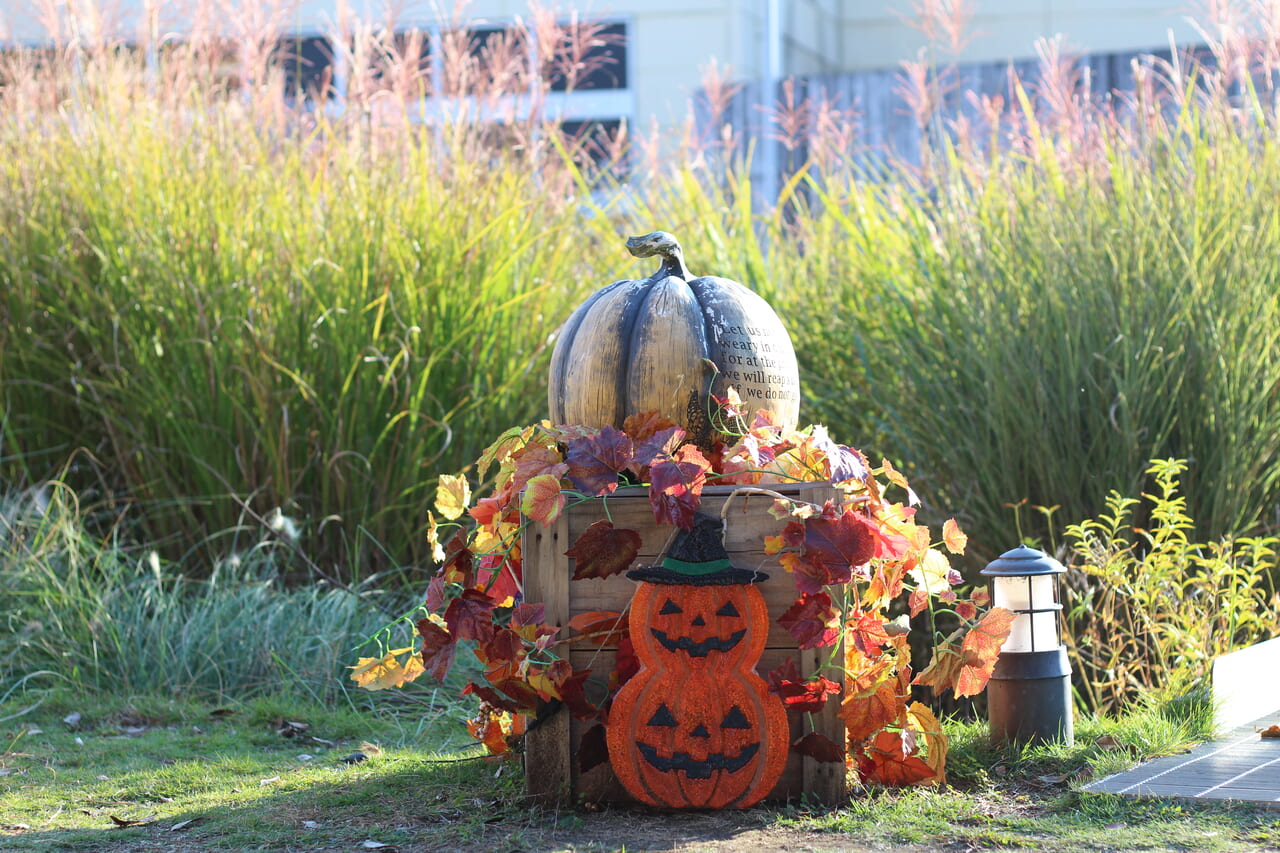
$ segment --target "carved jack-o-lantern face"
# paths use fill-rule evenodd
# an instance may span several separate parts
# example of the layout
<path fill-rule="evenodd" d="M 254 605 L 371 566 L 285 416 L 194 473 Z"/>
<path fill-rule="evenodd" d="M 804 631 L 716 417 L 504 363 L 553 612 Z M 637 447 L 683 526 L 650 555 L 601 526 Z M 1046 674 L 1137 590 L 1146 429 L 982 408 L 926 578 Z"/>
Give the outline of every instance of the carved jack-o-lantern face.
<path fill-rule="evenodd" d="M 643 583 L 632 601 L 632 636 L 638 653 L 667 658 L 692 668 L 732 666 L 745 659 L 757 659 L 764 648 L 768 627 L 768 614 L 762 598 L 754 587 L 738 584 L 712 586 L 674 585 Z"/>
<path fill-rule="evenodd" d="M 753 669 L 765 645 L 768 628 L 767 609 L 758 588 L 741 584 L 703 586 L 641 583 L 633 599 L 630 629 L 643 668 L 620 691 L 612 705 L 607 735 L 611 760 L 618 777 L 633 796 L 652 805 L 697 808 L 745 807 L 759 801 L 774 787 L 786 762 L 789 738 L 785 709 Z"/>

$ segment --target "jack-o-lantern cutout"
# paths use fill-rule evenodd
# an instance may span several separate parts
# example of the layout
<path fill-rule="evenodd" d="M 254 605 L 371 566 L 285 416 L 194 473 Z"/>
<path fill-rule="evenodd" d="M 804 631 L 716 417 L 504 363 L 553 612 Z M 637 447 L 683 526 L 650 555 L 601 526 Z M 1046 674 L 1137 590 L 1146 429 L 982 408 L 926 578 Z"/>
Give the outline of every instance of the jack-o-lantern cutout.
<path fill-rule="evenodd" d="M 662 565 L 634 570 L 627 575 L 641 582 L 633 598 L 629 617 L 630 633 L 641 668 L 619 691 L 610 710 L 607 736 L 610 758 L 615 774 L 633 797 L 650 805 L 683 808 L 747 807 L 770 793 L 784 770 L 790 742 L 785 708 L 754 670 L 768 638 L 768 611 L 762 596 L 753 583 L 766 578 L 762 573 L 732 567 L 720 541 L 720 522 L 701 516 L 692 531 L 679 534 Z"/>

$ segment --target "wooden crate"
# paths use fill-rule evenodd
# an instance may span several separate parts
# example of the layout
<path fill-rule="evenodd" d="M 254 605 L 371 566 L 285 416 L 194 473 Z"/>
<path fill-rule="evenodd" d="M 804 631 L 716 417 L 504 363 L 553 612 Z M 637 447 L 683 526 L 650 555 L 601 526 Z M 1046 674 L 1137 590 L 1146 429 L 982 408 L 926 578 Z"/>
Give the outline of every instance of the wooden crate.
<path fill-rule="evenodd" d="M 564 554 L 588 525 L 606 516 L 599 500 L 568 507 L 551 526 L 527 525 L 522 542 L 525 601 L 544 603 L 547 624 L 564 624 L 579 612 L 626 611 L 637 584 L 621 574 L 602 579 L 572 580 L 573 561 Z M 766 512 L 774 499 L 759 494 L 734 496 L 726 520 L 726 547 L 735 566 L 766 571 L 770 578 L 758 584 L 769 609 L 771 624 L 766 648 L 756 668 L 762 676 L 792 657 L 803 674 L 812 672 L 831 655 L 833 649 L 799 650 L 792 635 L 775 622 L 797 597 L 794 580 L 773 558 L 763 555 L 763 536 L 779 533 L 782 524 Z M 547 804 L 581 800 L 626 802 L 632 800 L 606 764 L 580 774 L 576 757 L 578 744 L 589 725 L 561 710 L 532 728 L 525 737 L 525 789 L 532 798 Z M 806 796 L 831 805 L 848 796 L 844 763 L 820 762 L 792 753 L 781 779 L 766 799 L 776 801 Z M 635 565 L 653 565 L 663 552 L 676 528 L 655 524 L 646 489 L 628 489 L 608 498 L 608 511 L 616 527 L 637 530 L 643 542 Z M 575 669 L 588 668 L 595 674 L 606 675 L 614 669 L 615 648 L 571 647 L 569 654 Z M 769 487 L 788 496 L 819 504 L 838 497 L 837 491 L 824 483 L 806 483 Z M 839 744 L 845 740 L 837 699 L 813 716 L 815 728 Z M 733 486 L 706 487 L 701 511 L 718 515 Z M 790 715 L 792 741 L 805 733 L 798 715 Z"/>

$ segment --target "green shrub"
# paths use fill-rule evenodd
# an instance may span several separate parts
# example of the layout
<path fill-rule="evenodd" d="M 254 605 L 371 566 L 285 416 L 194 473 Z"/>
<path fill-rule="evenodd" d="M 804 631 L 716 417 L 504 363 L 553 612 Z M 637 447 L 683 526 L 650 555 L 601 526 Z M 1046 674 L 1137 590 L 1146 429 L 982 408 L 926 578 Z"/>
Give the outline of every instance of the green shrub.
<path fill-rule="evenodd" d="M 1110 493 L 1105 514 L 1065 528 L 1071 557 L 1064 597 L 1067 639 L 1073 658 L 1078 696 L 1087 707 L 1104 712 L 1126 711 L 1139 700 L 1167 702 L 1206 687 L 1214 657 L 1280 635 L 1280 597 L 1275 592 L 1277 538 L 1245 538 L 1200 544 L 1188 535 L 1194 526 L 1179 486 L 1185 460 L 1154 460 L 1146 472 L 1154 479 L 1154 491 L 1142 494 L 1150 505 L 1150 527 L 1132 528 L 1132 516 L 1140 500 Z"/>

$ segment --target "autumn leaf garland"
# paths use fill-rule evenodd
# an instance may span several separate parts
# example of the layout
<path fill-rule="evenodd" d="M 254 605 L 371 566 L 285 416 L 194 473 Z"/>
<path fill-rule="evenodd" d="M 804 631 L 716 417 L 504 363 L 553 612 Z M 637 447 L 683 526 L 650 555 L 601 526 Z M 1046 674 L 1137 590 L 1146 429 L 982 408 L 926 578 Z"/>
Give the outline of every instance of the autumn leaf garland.
<path fill-rule="evenodd" d="M 562 652 L 571 642 L 615 645 L 618 663 L 608 679 L 610 696 L 634 670 L 624 613 L 582 613 L 565 626 L 544 625 L 540 606 L 521 601 L 522 571 L 519 531 L 528 524 L 551 524 L 570 502 L 606 499 L 621 486 L 646 486 L 656 523 L 689 529 L 708 482 L 765 491 L 772 484 L 818 480 L 837 485 L 844 498 L 817 506 L 778 495 L 772 511 L 781 527 L 761 544 L 795 579 L 797 599 L 777 620 L 804 650 L 844 646 L 835 682 L 821 672 L 800 673 L 792 659 L 765 677 L 793 714 L 813 714 L 837 700 L 849 736 L 843 745 L 811 731 L 793 743 L 792 749 L 820 760 L 846 760 L 871 784 L 936 784 L 944 779 L 946 742 L 930 709 L 910 699 L 913 684 L 970 696 L 984 688 L 1013 616 L 993 609 L 977 620 L 982 598 L 961 599 L 953 588 L 960 578 L 914 516 L 915 497 L 904 476 L 887 461 L 875 469 L 860 451 L 837 444 L 820 425 L 799 431 L 780 429 L 762 412 L 750 421 L 727 399 L 717 424 L 735 423 L 736 434 L 721 433 L 710 448 L 693 445 L 683 429 L 656 413 L 633 415 L 620 430 L 542 424 L 506 430 L 476 461 L 480 477 L 495 469 L 492 492 L 475 500 L 462 476 L 442 476 L 435 509 L 446 520 L 429 519 L 427 536 L 441 562 L 416 623 L 421 642 L 418 656 L 405 656 L 406 648 L 358 661 L 350 677 L 370 690 L 399 686 L 425 673 L 443 682 L 453 664 L 460 641 L 474 651 L 485 677 L 462 688 L 481 702 L 468 729 L 492 752 L 504 752 L 549 702 L 563 702 L 577 718 L 599 721 L 608 697 L 586 695 L 589 670 L 575 670 Z M 578 579 L 607 577 L 627 570 L 639 554 L 640 536 L 605 519 L 592 523 L 568 549 Z M 948 610 L 964 624 L 936 646 L 932 663 L 913 680 L 906 628 L 888 619 L 888 607 L 903 596 L 912 614 Z M 954 521 L 946 522 L 941 543 L 950 554 L 963 552 L 966 538 Z M 883 497 L 891 486 L 904 490 L 905 505 Z M 466 531 L 457 523 L 464 515 L 474 525 Z"/>

